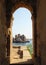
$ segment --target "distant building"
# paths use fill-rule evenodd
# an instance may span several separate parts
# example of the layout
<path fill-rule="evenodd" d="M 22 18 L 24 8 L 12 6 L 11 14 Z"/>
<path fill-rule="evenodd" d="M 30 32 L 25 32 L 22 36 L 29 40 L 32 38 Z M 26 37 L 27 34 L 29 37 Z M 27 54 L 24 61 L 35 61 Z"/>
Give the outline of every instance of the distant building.
<path fill-rule="evenodd" d="M 21 42 L 19 41 L 23 42 L 27 40 L 26 39 L 25 35 L 23 35 L 17 34 L 19 35 L 15 35 L 15 41 Z M 14 40 L 14 39 L 13 38 L 13 40 Z"/>

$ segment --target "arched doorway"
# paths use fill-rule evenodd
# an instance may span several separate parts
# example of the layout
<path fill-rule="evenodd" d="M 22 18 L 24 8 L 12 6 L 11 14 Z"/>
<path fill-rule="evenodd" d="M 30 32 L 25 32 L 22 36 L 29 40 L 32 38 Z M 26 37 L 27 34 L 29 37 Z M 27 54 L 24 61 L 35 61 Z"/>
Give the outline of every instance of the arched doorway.
<path fill-rule="evenodd" d="M 29 6 L 29 3 L 27 4 L 23 2 L 20 2 L 16 4 L 12 7 L 11 13 L 13 14 L 16 9 L 20 7 L 24 7 L 30 10 L 32 14 L 33 26 L 33 44 L 34 52 L 34 56 L 35 58 L 37 56 L 37 52 L 36 47 L 37 49 L 36 40 L 36 25 L 34 21 L 36 21 L 35 17 L 35 13 L 33 13 L 33 9 L 30 4 Z M 10 25 L 12 22 L 13 21 L 10 21 Z M 10 18 L 10 20 L 12 16 L 11 14 Z M 11 27 L 10 26 L 10 28 L 11 28 Z M 11 43 L 10 44 L 11 46 Z M 10 46 L 10 48 L 11 48 L 11 47 Z"/>
<path fill-rule="evenodd" d="M 16 38 L 13 38 L 14 40 L 18 40 L 19 39 L 19 41 L 17 41 L 12 43 L 12 50 L 11 51 L 13 52 L 11 53 L 11 57 L 13 57 L 14 54 L 14 59 L 11 60 L 16 60 L 16 62 L 15 61 L 13 62 L 13 61 L 11 61 L 11 63 L 17 63 L 18 62 L 18 63 L 21 63 L 22 62 L 22 63 L 25 62 L 25 63 L 29 63 L 29 61 L 31 61 L 32 58 L 32 55 L 33 55 L 33 38 L 32 37 L 34 36 L 32 35 L 33 33 L 32 33 L 32 20 L 31 20 L 31 12 L 27 8 L 21 7 L 19 8 L 14 12 L 13 17 L 14 17 L 13 26 L 12 26 L 12 32 L 13 34 L 11 35 Z M 18 51 L 19 50 L 19 52 L 22 52 L 22 54 L 21 53 L 19 54 L 17 53 Z M 21 43 L 19 42 L 20 41 L 20 39 L 23 41 Z M 24 39 L 26 41 L 27 40 L 27 42 L 24 42 Z M 30 42 L 28 42 L 30 40 Z M 19 49 L 17 50 L 17 49 Z M 18 56 L 20 56 L 18 57 Z M 20 58 L 22 58 L 20 59 Z M 28 60 L 30 60 L 28 61 Z M 18 43 L 17 42 L 18 42 Z M 23 42 L 24 42 L 24 43 Z M 19 47 L 20 47 L 20 48 Z M 13 50 L 13 51 L 12 50 Z M 17 52 L 16 52 L 17 51 Z M 13 55 L 12 54 L 13 54 Z M 16 57 L 17 56 L 17 57 Z M 19 60 L 19 61 L 18 61 Z M 26 62 L 25 61 L 26 61 Z M 30 62 L 31 63 L 31 62 Z"/>

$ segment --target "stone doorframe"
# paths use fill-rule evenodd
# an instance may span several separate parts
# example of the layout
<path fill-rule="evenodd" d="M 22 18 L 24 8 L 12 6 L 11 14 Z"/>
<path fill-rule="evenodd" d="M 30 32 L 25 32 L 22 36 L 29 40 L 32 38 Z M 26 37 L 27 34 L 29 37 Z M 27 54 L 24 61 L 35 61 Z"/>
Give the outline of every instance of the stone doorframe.
<path fill-rule="evenodd" d="M 36 12 L 34 12 L 32 6 L 30 5 L 28 4 L 30 3 L 26 4 L 22 2 L 18 2 L 20 3 L 15 4 L 13 8 L 12 9 L 12 13 L 11 11 L 12 15 L 18 8 L 23 7 L 27 8 L 31 13 L 32 15 L 31 19 L 32 17 L 33 29 L 33 45 L 34 49 L 33 47 L 34 51 L 34 56 L 36 57 L 37 56 L 37 52 L 36 47 L 37 49 L 36 45 L 37 47 L 36 38 L 36 31 L 37 33 L 36 28 Z M 11 23 L 13 23 L 12 21 Z M 11 26 L 12 26 L 12 25 L 11 24 Z"/>
<path fill-rule="evenodd" d="M 18 9 L 20 7 L 24 7 L 30 10 L 31 14 L 32 14 L 32 18 L 33 28 L 33 46 L 34 54 L 34 58 L 37 58 L 37 37 L 36 39 L 37 35 L 37 31 L 36 27 L 37 29 L 36 24 L 36 14 L 37 16 L 36 11 L 36 5 L 31 5 L 34 3 L 30 4 L 32 3 L 25 0 L 20 1 L 22 0 L 18 0 L 18 1 L 14 3 L 8 2 L 10 3 L 6 3 L 6 15 L 7 23 L 6 21 L 7 28 L 11 28 L 12 26 L 12 22 L 13 24 L 12 19 L 12 15 L 16 9 Z M 12 4 L 10 6 L 7 4 Z M 9 9 L 9 10 L 8 11 L 8 9 Z M 12 32 L 12 31 L 11 30 L 11 32 Z M 10 44 L 11 46 L 11 43 Z M 10 51 L 10 48 L 9 49 Z M 8 52 L 7 51 L 7 53 L 8 53 Z M 9 53 L 9 55 L 10 55 L 10 54 Z"/>

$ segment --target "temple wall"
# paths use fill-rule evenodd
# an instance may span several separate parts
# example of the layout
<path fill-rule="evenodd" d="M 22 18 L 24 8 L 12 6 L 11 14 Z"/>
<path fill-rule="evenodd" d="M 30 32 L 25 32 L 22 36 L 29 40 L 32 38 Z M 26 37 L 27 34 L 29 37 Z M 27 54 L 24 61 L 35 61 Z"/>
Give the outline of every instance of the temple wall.
<path fill-rule="evenodd" d="M 37 55 L 39 58 L 37 59 L 41 60 L 41 65 L 46 65 L 46 0 L 39 0 L 39 2 L 37 10 Z"/>

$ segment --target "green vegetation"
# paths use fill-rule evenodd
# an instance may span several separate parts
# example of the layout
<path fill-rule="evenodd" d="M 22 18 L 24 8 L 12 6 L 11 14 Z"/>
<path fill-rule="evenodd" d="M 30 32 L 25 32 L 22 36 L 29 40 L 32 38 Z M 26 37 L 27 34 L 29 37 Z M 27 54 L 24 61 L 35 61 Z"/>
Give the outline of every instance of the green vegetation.
<path fill-rule="evenodd" d="M 33 53 L 33 47 L 32 43 L 28 45 L 27 48 L 30 53 L 31 56 Z"/>

